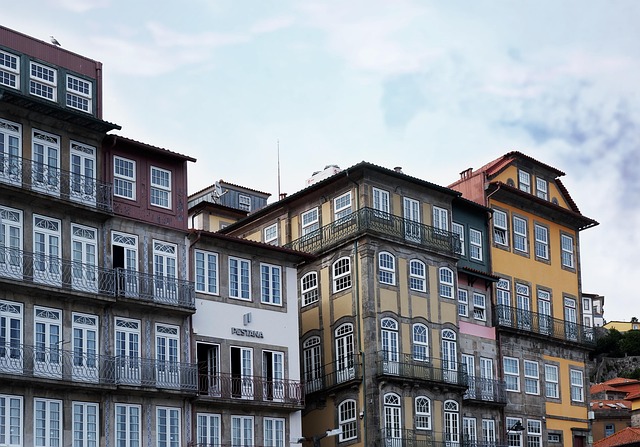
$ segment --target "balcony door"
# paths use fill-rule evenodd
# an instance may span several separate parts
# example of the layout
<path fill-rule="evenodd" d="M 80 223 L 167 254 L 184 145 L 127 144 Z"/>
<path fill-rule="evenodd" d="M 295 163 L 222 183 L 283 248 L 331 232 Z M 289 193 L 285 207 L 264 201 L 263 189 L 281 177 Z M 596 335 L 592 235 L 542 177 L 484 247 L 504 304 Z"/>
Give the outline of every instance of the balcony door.
<path fill-rule="evenodd" d="M 398 325 L 396 321 L 390 318 L 384 318 L 381 322 L 382 329 L 381 332 L 382 345 L 383 361 L 383 369 L 386 374 L 399 375 L 399 357 L 398 334 Z"/>
<path fill-rule="evenodd" d="M 231 347 L 231 389 L 232 397 L 244 399 L 254 399 L 253 356 L 253 352 L 251 348 Z"/>
<path fill-rule="evenodd" d="M 56 195 L 60 195 L 60 142 L 59 137 L 39 131 L 33 131 L 33 146 L 32 183 L 34 189 L 49 194 Z"/>
<path fill-rule="evenodd" d="M 390 447 L 400 447 L 402 444 L 402 433 L 401 410 L 400 397 L 394 393 L 389 393 L 384 396 L 384 428 L 385 446 Z"/>
<path fill-rule="evenodd" d="M 95 157 L 95 148 L 75 142 L 71 142 L 71 147 L 70 166 L 71 170 L 70 199 L 90 205 L 96 205 L 96 190 L 95 167 L 96 162 Z"/>
<path fill-rule="evenodd" d="M 23 271 L 22 246 L 22 212 L 11 208 L 0 207 L 0 276 L 21 279 Z"/>
<path fill-rule="evenodd" d="M 442 362 L 443 380 L 450 383 L 458 383 L 457 358 L 457 345 L 455 332 L 447 329 L 442 331 L 442 339 L 441 343 L 442 357 Z"/>
<path fill-rule="evenodd" d="M 94 315 L 78 314 L 73 314 L 73 369 L 72 373 L 74 380 L 89 382 L 98 382 L 99 378 L 98 345 L 98 317 Z"/>
<path fill-rule="evenodd" d="M 140 338 L 140 321 L 120 318 L 116 318 L 115 323 L 115 338 L 116 372 L 118 383 L 136 385 L 140 384 L 141 380 Z"/>
<path fill-rule="evenodd" d="M 60 220 L 38 215 L 34 215 L 33 226 L 33 248 L 34 246 L 33 273 L 34 281 L 43 284 L 56 286 L 60 286 L 62 277 L 60 256 L 61 256 L 60 244 L 61 234 L 61 224 Z"/>
<path fill-rule="evenodd" d="M 323 374 L 322 370 L 320 337 L 315 336 L 306 340 L 303 345 L 304 374 L 306 394 L 320 390 L 322 387 Z"/>
<path fill-rule="evenodd" d="M 482 381 L 481 396 L 482 400 L 494 400 L 493 396 L 494 394 L 494 383 L 493 360 L 488 358 L 484 358 L 480 357 L 480 373 Z"/>
<path fill-rule="evenodd" d="M 405 238 L 411 241 L 418 242 L 421 240 L 420 209 L 419 201 L 406 197 L 403 198 L 403 203 L 405 234 Z"/>
<path fill-rule="evenodd" d="M 0 120 L 0 181 L 7 183 L 21 184 L 22 178 L 22 162 L 20 158 L 21 152 L 21 125 L 12 123 L 6 121 Z"/>
<path fill-rule="evenodd" d="M 98 292 L 98 286 L 97 261 L 96 255 L 97 245 L 97 230 L 93 228 L 72 224 L 71 228 L 72 234 L 72 259 L 73 263 L 72 272 L 72 286 L 75 290 L 79 290 L 91 292 Z"/>
<path fill-rule="evenodd" d="M 153 247 L 154 269 L 154 298 L 161 302 L 177 304 L 178 300 L 178 294 L 176 278 L 177 276 L 176 266 L 177 262 L 177 245 L 165 243 L 160 241 L 153 241 Z"/>
<path fill-rule="evenodd" d="M 138 296 L 140 289 L 139 278 L 137 273 L 138 257 L 138 241 L 137 236 L 122 233 L 112 232 L 112 256 L 113 268 L 118 270 L 117 281 L 117 294 L 121 296 L 134 297 Z"/>
<path fill-rule="evenodd" d="M 0 371 L 5 372 L 17 372 L 21 374 L 23 365 L 23 331 L 22 327 L 23 311 L 22 304 L 5 301 L 0 301 Z"/>
<path fill-rule="evenodd" d="M 577 341 L 578 337 L 577 313 L 576 308 L 576 300 L 569 298 L 565 297 L 564 300 L 565 330 L 567 340 Z"/>
<path fill-rule="evenodd" d="M 159 386 L 170 388 L 176 388 L 180 387 L 180 374 L 179 363 L 180 359 L 178 345 L 179 347 L 179 336 L 178 327 L 158 324 L 156 327 L 156 362 L 157 382 Z"/>
<path fill-rule="evenodd" d="M 541 334 L 548 335 L 552 334 L 553 325 L 552 325 L 550 293 L 546 291 L 538 290 L 538 303 L 539 325 L 539 330 Z"/>
<path fill-rule="evenodd" d="M 34 368 L 34 374 L 41 377 L 48 377 L 59 378 L 62 373 L 62 356 L 61 352 L 62 312 L 56 309 L 41 308 L 37 307 L 34 309 L 35 329 L 35 345 Z"/>
<path fill-rule="evenodd" d="M 263 351 L 263 399 L 273 401 L 283 401 L 285 393 L 284 380 L 284 354 L 281 352 Z"/>
<path fill-rule="evenodd" d="M 354 351 L 353 326 L 351 323 L 345 323 L 336 329 L 335 334 L 336 356 L 335 366 L 336 378 L 336 383 L 341 383 L 355 378 Z"/>
<path fill-rule="evenodd" d="M 531 330 L 531 307 L 530 288 L 526 285 L 516 283 L 516 306 L 518 329 Z"/>
<path fill-rule="evenodd" d="M 475 399 L 477 396 L 477 389 L 475 375 L 475 359 L 473 355 L 462 354 L 461 359 L 466 371 L 467 375 L 467 380 L 468 388 L 465 395 L 469 398 Z"/>

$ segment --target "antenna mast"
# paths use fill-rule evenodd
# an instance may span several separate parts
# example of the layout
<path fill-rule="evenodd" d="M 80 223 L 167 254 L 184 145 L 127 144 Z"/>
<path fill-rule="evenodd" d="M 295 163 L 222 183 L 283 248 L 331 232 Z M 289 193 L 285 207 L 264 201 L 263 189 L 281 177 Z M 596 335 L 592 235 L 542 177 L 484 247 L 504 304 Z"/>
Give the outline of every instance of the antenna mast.
<path fill-rule="evenodd" d="M 277 178 L 278 196 L 278 200 L 280 200 L 281 196 L 280 174 L 280 155 L 279 138 L 277 141 Z"/>

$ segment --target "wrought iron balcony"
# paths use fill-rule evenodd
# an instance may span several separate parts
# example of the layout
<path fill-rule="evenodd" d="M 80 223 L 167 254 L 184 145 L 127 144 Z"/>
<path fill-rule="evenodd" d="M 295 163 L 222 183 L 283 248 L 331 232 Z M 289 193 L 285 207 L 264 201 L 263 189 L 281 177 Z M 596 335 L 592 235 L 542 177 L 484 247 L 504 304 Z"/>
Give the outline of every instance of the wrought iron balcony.
<path fill-rule="evenodd" d="M 326 250 L 350 238 L 360 234 L 367 233 L 390 237 L 431 249 L 455 255 L 460 253 L 460 244 L 459 237 L 453 233 L 396 216 L 391 214 L 365 207 L 358 210 L 285 245 L 285 247 L 300 251 L 315 253 Z"/>
<path fill-rule="evenodd" d="M 382 375 L 388 377 L 398 377 L 404 379 L 410 379 L 435 383 L 448 384 L 461 387 L 467 387 L 467 380 L 466 365 L 456 362 L 435 358 L 427 358 L 423 360 L 414 359 L 412 354 L 407 354 L 385 351 L 379 351 L 376 360 L 378 375 Z"/>
<path fill-rule="evenodd" d="M 507 404 L 506 387 L 505 382 L 493 379 L 480 378 L 471 376 L 467 376 L 467 383 L 468 387 L 462 399 L 468 400 L 486 402 L 500 404 Z"/>
<path fill-rule="evenodd" d="M 319 366 L 312 370 L 305 371 L 304 374 L 305 393 L 308 394 L 327 389 L 354 381 L 362 380 L 359 356 L 351 355 L 342 358 L 332 363 Z"/>
<path fill-rule="evenodd" d="M 461 447 L 484 446 L 480 443 L 469 443 L 463 440 L 461 435 L 457 433 L 436 432 L 428 429 L 408 429 L 388 427 L 380 430 L 380 441 L 377 445 L 382 445 L 386 447 Z M 486 447 L 501 447 L 505 444 L 494 443 L 486 444 Z M 421 421 L 426 426 L 431 427 L 432 421 L 427 422 L 427 418 Z"/>
<path fill-rule="evenodd" d="M 251 376 L 242 377 L 230 374 L 219 374 L 215 375 L 199 375 L 199 389 L 201 397 L 209 398 L 215 400 L 235 401 L 241 403 L 249 401 L 300 408 L 304 408 L 304 395 L 302 383 L 296 380 L 282 379 L 268 379 L 263 377 Z"/>
<path fill-rule="evenodd" d="M 147 274 L 135 271 L 118 268 L 116 269 L 117 281 L 117 295 L 123 297 L 143 300 L 163 304 L 184 307 L 190 309 L 195 309 L 195 287 L 192 281 L 181 280 L 173 277 Z"/>
<path fill-rule="evenodd" d="M 87 206 L 111 213 L 113 209 L 112 196 L 112 185 L 95 179 L 77 172 L 67 171 L 45 163 L 40 163 L 13 155 L 0 154 L 0 182 L 36 192 L 54 196 L 64 200 Z"/>
<path fill-rule="evenodd" d="M 149 359 L 127 356 L 116 356 L 114 358 L 115 384 L 120 385 L 154 387 L 164 389 L 173 389 L 193 392 L 197 392 L 197 364 L 180 362 L 168 360 Z"/>
<path fill-rule="evenodd" d="M 509 328 L 563 341 L 579 344 L 585 346 L 595 346 L 596 341 L 594 328 L 565 320 L 557 319 L 551 316 L 503 305 L 496 305 L 494 313 L 494 324 L 499 327 L 504 328 Z"/>

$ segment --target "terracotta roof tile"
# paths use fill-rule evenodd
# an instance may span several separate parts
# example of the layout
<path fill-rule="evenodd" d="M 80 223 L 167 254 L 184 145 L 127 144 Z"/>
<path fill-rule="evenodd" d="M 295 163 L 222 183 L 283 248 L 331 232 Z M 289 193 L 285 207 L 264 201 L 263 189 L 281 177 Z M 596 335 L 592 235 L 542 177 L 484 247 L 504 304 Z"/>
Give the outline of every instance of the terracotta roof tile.
<path fill-rule="evenodd" d="M 610 436 L 598 441 L 593 444 L 593 447 L 605 447 L 622 446 L 634 443 L 640 443 L 640 428 L 636 427 L 629 427 L 617 432 Z"/>

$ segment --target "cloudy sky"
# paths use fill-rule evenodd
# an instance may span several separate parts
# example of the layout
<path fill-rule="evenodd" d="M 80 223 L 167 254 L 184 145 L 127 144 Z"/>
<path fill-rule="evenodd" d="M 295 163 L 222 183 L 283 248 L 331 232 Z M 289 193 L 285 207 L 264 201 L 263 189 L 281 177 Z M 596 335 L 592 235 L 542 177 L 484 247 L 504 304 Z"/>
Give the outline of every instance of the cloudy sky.
<path fill-rule="evenodd" d="M 280 143 L 281 191 L 292 193 L 302 188 L 307 177 L 331 163 L 344 168 L 364 160 L 388 167 L 403 166 L 404 172 L 445 186 L 453 182 L 466 167 L 476 168 L 509 151 L 518 150 L 567 172 L 563 180 L 583 213 L 601 224 L 582 233 L 583 291 L 605 295 L 605 318 L 610 321 L 640 317 L 640 306 L 632 279 L 640 273 L 638 266 L 640 215 L 640 81 L 640 2 L 633 0 L 478 0 L 474 1 L 382 0 L 316 1 L 294 0 L 20 0 L 3 9 L 0 24 L 47 41 L 53 34 L 65 48 L 104 63 L 104 119 L 122 125 L 121 135 L 196 157 L 198 162 L 190 166 L 190 193 L 221 179 L 278 195 L 277 148 Z"/>

